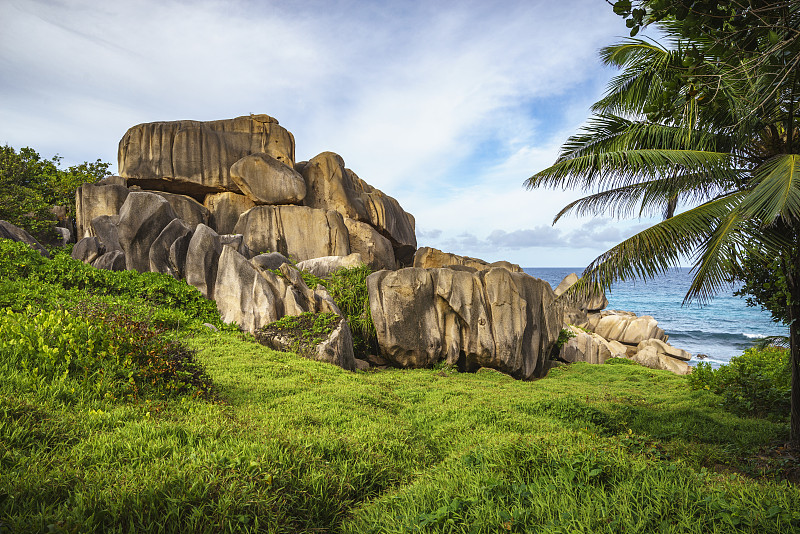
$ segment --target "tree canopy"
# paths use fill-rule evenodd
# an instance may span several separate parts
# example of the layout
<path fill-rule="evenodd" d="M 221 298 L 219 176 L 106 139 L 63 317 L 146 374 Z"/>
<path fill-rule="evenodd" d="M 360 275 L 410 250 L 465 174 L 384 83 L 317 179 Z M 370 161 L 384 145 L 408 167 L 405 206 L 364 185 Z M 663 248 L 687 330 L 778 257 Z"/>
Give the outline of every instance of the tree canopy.
<path fill-rule="evenodd" d="M 527 179 L 528 188 L 543 187 L 577 188 L 589 193 L 560 210 L 555 220 L 567 213 L 626 216 L 661 213 L 665 219 L 612 248 L 591 262 L 576 290 L 637 277 L 653 277 L 689 258 L 693 264 L 693 279 L 685 299 L 707 300 L 737 277 L 747 277 L 754 264 L 775 262 L 786 283 L 788 312 L 796 377 L 793 383 L 792 440 L 800 444 L 800 329 L 800 224 L 800 137 L 798 103 L 800 92 L 800 3 L 779 1 L 713 2 L 686 0 L 622 0 L 613 4 L 615 12 L 625 17 L 632 37 L 601 50 L 602 61 L 621 70 L 592 110 L 594 114 L 583 130 L 566 141 L 555 164 Z M 636 38 L 640 27 L 650 25 L 657 27 L 662 40 Z"/>
<path fill-rule="evenodd" d="M 51 206 L 65 206 L 69 216 L 75 216 L 75 193 L 78 187 L 84 183 L 97 181 L 105 176 L 110 165 L 99 159 L 92 163 L 86 162 L 68 167 L 64 169 L 60 168 L 61 157 L 57 155 L 49 159 L 42 158 L 34 149 L 26 147 L 17 152 L 11 147 L 7 145 L 0 148 L 0 218 L 25 229 L 39 239 L 46 242 L 50 240 L 55 217 L 51 210 Z"/>

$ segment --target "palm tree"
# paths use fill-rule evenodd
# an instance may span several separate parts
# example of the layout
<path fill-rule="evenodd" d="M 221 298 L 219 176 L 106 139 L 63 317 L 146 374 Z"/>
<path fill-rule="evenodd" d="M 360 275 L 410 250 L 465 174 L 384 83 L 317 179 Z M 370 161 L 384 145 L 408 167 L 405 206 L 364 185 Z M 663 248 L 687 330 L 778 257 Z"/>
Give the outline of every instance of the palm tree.
<path fill-rule="evenodd" d="M 758 68 L 743 69 L 743 63 L 726 52 L 724 58 L 714 40 L 695 35 L 688 40 L 680 22 L 669 18 L 657 22 L 666 37 L 667 47 L 649 40 L 629 39 L 600 51 L 603 61 L 622 70 L 611 82 L 605 96 L 593 106 L 594 115 L 583 130 L 566 141 L 555 164 L 527 179 L 527 188 L 554 187 L 582 189 L 589 194 L 567 205 L 557 215 L 554 222 L 567 213 L 624 216 L 662 213 L 665 219 L 604 252 L 587 267 L 576 290 L 610 286 L 614 281 L 655 277 L 688 258 L 693 262 L 693 278 L 685 300 L 706 301 L 743 271 L 743 257 L 780 258 L 780 269 L 788 285 L 792 373 L 791 442 L 800 446 L 800 223 L 800 140 L 798 104 L 800 73 L 794 68 L 778 80 L 772 64 L 796 62 L 797 58 L 784 53 L 773 62 L 758 62 Z M 800 19 L 796 10 L 783 22 L 797 29 Z M 766 32 L 761 40 L 769 47 L 772 36 Z M 688 209 L 676 214 L 679 202 Z"/>

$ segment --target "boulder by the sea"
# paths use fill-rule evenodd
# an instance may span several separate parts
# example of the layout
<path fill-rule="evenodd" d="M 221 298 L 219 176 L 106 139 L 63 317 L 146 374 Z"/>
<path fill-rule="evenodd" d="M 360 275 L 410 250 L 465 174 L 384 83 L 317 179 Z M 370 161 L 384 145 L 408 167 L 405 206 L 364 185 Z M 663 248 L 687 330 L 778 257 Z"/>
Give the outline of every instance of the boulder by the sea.
<path fill-rule="evenodd" d="M 314 209 L 309 207 L 284 205 L 278 206 L 265 205 L 255 207 L 242 214 L 234 229 L 235 233 L 244 235 L 244 243 L 256 254 L 267 252 L 278 252 L 296 261 L 301 261 L 326 256 L 345 256 L 350 254 L 348 234 L 341 215 L 333 210 Z"/>
<path fill-rule="evenodd" d="M 471 267 L 477 270 L 487 270 L 496 267 L 501 267 L 513 272 L 523 272 L 522 268 L 518 265 L 505 261 L 501 261 L 490 263 L 480 259 L 448 253 L 442 251 L 431 247 L 421 247 L 415 252 L 413 260 L 413 266 L 420 268 L 437 268 L 459 266 Z"/>
<path fill-rule="evenodd" d="M 292 168 L 265 153 L 258 153 L 245 156 L 233 164 L 230 170 L 231 177 L 243 194 L 256 204 L 298 204 L 306 197 L 306 185 L 302 176 Z"/>
<path fill-rule="evenodd" d="M 129 129 L 119 143 L 118 162 L 119 174 L 131 184 L 149 189 L 173 192 L 195 196 L 226 191 L 239 192 L 239 187 L 232 179 L 230 173 L 231 166 L 243 157 L 257 153 L 265 153 L 290 168 L 294 165 L 294 139 L 291 133 L 279 125 L 277 120 L 267 115 L 251 115 L 231 119 L 203 122 L 189 120 L 140 124 Z"/>
<path fill-rule="evenodd" d="M 380 271 L 367 277 L 370 305 L 382 356 L 398 367 L 426 367 L 443 360 L 466 370 L 490 367 L 524 380 L 542 375 L 544 363 L 557 339 L 562 320 L 560 308 L 553 305 L 555 297 L 548 283 L 521 273 L 513 273 L 503 267 L 473 272 L 443 268 L 439 269 L 406 268 L 395 271 Z"/>
<path fill-rule="evenodd" d="M 596 333 L 586 332 L 574 326 L 570 325 L 567 329 L 575 335 L 564 344 L 559 353 L 559 359 L 569 363 L 583 362 L 595 364 L 604 364 L 609 358 L 626 357 L 627 349 L 623 344 L 617 341 L 608 341 Z"/>
<path fill-rule="evenodd" d="M 664 341 L 668 339 L 664 331 L 658 325 L 657 321 L 651 316 L 637 316 L 633 313 L 613 310 L 605 310 L 598 313 L 589 313 L 587 322 L 579 326 L 584 326 L 608 340 L 615 340 L 628 345 L 636 345 L 642 341 L 650 339 L 658 339 Z"/>

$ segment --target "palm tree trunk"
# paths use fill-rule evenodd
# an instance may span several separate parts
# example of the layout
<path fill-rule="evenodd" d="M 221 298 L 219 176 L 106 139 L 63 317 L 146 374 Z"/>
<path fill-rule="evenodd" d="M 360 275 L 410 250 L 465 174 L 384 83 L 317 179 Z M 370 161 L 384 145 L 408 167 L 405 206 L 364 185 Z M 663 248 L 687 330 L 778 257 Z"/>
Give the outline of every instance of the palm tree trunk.
<path fill-rule="evenodd" d="M 791 365 L 792 369 L 790 398 L 791 402 L 790 415 L 790 443 L 795 448 L 800 448 L 800 328 L 798 328 L 798 322 L 800 322 L 800 307 L 792 303 L 791 310 L 790 339 Z"/>
<path fill-rule="evenodd" d="M 800 254 L 797 247 L 793 247 L 792 253 L 788 255 L 789 265 L 784 264 L 783 268 L 790 299 L 789 307 L 789 328 L 791 363 L 790 420 L 790 444 L 795 448 L 800 448 L 800 280 L 795 266 L 800 265 Z"/>

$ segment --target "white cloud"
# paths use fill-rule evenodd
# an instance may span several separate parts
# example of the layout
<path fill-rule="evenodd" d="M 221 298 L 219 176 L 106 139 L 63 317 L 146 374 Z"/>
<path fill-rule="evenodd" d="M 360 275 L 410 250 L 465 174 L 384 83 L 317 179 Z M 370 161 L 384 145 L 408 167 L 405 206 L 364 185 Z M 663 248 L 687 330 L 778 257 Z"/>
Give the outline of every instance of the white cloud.
<path fill-rule="evenodd" d="M 596 60 L 596 50 L 626 30 L 607 4 L 596 0 L 548 1 L 400 1 L 385 3 L 350 1 L 174 1 L 143 0 L 132 2 L 13 0 L 0 3 L 0 143 L 35 147 L 44 157 L 59 153 L 70 163 L 99 158 L 116 163 L 117 143 L 127 128 L 141 122 L 183 119 L 210 120 L 254 113 L 272 114 L 296 136 L 298 159 L 307 159 L 324 150 L 336 150 L 363 179 L 398 199 L 417 219 L 420 241 L 451 243 L 455 253 L 483 249 L 513 256 L 506 259 L 534 265 L 537 257 L 521 253 L 535 237 L 550 243 L 579 229 L 583 221 L 566 219 L 551 229 L 552 216 L 577 193 L 522 189 L 523 179 L 554 162 L 560 144 L 583 122 L 610 75 Z M 490 233 L 503 248 L 487 244 Z M 613 238 L 613 228 L 599 238 Z M 588 237 L 571 245 L 591 243 Z"/>

